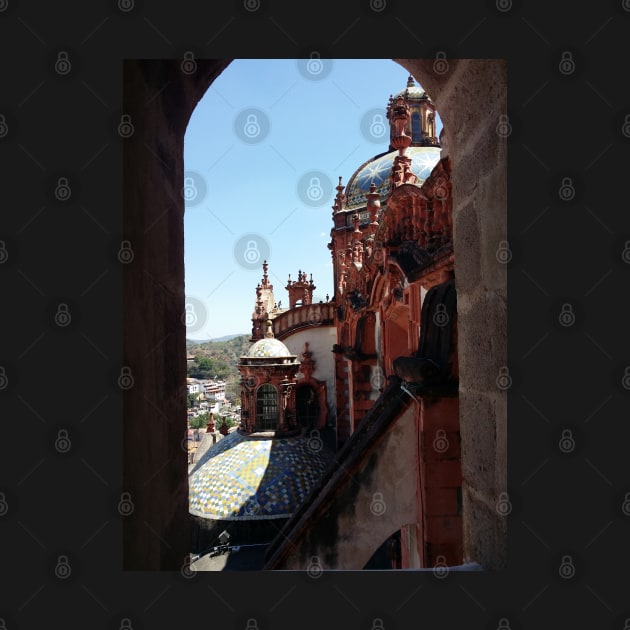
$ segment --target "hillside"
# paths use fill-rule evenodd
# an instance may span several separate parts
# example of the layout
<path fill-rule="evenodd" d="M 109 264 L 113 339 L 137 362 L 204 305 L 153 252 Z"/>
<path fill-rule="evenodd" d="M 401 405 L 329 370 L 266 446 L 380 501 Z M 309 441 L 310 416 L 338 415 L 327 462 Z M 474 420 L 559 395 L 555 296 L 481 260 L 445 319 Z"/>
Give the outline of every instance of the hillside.
<path fill-rule="evenodd" d="M 249 341 L 250 335 L 243 334 L 221 341 L 193 342 L 187 343 L 187 352 L 195 357 L 194 361 L 188 364 L 188 376 L 192 378 L 216 378 L 227 381 L 240 379 L 236 366 L 240 357 L 246 354 L 251 345 Z"/>

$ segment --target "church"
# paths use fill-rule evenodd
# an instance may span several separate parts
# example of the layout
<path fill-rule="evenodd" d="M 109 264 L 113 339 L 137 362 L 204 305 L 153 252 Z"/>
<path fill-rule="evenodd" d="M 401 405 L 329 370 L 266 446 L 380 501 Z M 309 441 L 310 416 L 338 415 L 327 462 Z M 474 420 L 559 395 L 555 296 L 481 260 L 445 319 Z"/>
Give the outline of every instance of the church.
<path fill-rule="evenodd" d="M 250 351 L 240 360 L 242 410 L 240 428 L 206 452 L 190 474 L 190 511 L 199 531 L 218 535 L 224 528 L 246 541 L 270 539 L 265 569 L 365 569 L 378 552 L 387 554 L 387 570 L 463 565 L 462 494 L 458 395 L 457 316 L 452 233 L 451 166 L 443 135 L 436 137 L 436 105 L 410 75 L 407 85 L 384 108 L 390 129 L 388 149 L 361 164 L 344 185 L 340 175 L 333 207 L 330 249 L 333 266 L 335 294 L 325 302 L 313 303 L 314 281 L 300 270 L 296 280 L 287 280 L 289 308 L 281 309 L 269 281 L 267 260 L 263 264 L 263 278 L 256 288 Z"/>

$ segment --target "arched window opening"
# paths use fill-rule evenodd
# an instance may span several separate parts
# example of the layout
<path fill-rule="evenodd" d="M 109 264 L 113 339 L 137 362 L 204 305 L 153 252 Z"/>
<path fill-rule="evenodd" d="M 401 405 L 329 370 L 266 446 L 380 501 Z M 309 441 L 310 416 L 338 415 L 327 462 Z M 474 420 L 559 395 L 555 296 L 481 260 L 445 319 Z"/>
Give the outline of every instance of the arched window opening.
<path fill-rule="evenodd" d="M 298 388 L 296 394 L 297 414 L 299 425 L 307 430 L 315 426 L 319 415 L 319 406 L 315 390 L 308 384 Z"/>
<path fill-rule="evenodd" d="M 278 397 L 276 388 L 269 384 L 264 384 L 257 390 L 256 420 L 256 431 L 268 431 L 277 429 L 278 421 Z"/>
<path fill-rule="evenodd" d="M 411 117 L 412 135 L 412 142 L 417 143 L 421 142 L 422 138 L 422 127 L 420 118 L 420 114 L 417 112 L 413 112 Z"/>

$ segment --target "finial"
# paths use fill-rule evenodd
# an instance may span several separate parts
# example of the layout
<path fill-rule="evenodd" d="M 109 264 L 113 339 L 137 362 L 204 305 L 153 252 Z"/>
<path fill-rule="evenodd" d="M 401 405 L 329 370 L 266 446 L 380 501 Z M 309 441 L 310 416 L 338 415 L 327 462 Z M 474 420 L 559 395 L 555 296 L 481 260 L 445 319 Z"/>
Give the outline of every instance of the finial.
<path fill-rule="evenodd" d="M 415 85 L 415 83 L 412 75 L 410 74 L 408 79 L 407 82 L 407 87 L 414 87 Z"/>
<path fill-rule="evenodd" d="M 267 320 L 266 324 L 267 326 L 267 330 L 265 334 L 265 337 L 269 338 L 273 338 L 274 334 L 272 328 L 272 322 L 271 320 Z"/>

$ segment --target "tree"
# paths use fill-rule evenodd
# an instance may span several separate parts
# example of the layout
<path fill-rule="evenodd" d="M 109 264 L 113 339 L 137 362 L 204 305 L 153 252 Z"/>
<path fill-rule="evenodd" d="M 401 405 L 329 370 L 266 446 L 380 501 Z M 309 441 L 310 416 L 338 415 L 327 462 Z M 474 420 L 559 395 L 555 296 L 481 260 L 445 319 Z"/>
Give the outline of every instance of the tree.
<path fill-rule="evenodd" d="M 207 412 L 191 418 L 189 424 L 192 429 L 200 429 L 206 427 L 209 419 L 209 413 Z"/>

